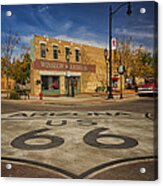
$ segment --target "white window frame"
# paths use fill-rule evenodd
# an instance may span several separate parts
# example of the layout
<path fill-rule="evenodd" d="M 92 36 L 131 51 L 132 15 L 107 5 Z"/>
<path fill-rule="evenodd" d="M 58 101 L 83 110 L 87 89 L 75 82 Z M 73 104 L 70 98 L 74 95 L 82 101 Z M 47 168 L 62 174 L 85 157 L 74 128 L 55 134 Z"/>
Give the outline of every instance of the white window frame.
<path fill-rule="evenodd" d="M 78 50 L 80 54 L 80 51 L 81 52 L 80 48 L 76 47 L 75 48 L 75 61 L 78 63 L 82 62 L 81 61 L 80 55 L 79 56 L 79 61 L 76 61 L 76 50 Z"/>
<path fill-rule="evenodd" d="M 41 44 L 45 44 L 45 47 L 47 47 L 47 42 L 43 41 L 39 41 L 40 51 L 40 58 L 42 59 L 46 59 L 47 56 L 45 55 L 45 57 L 42 57 L 41 54 Z M 46 48 L 45 50 L 45 54 L 46 54 Z"/>

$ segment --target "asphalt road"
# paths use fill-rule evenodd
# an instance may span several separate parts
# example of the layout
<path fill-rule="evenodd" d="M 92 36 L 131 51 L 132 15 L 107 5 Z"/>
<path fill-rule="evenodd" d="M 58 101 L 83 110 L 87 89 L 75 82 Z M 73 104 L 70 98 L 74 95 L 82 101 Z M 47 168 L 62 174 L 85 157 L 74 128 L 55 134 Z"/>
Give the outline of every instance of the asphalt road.
<path fill-rule="evenodd" d="M 67 110 L 86 111 L 94 111 L 113 110 L 120 110 L 132 112 L 143 113 L 149 112 L 153 114 L 154 114 L 154 111 L 157 106 L 156 102 L 153 98 L 149 98 L 143 97 L 145 98 L 139 98 L 135 100 L 130 100 L 122 102 L 114 102 L 102 103 L 92 105 L 88 103 L 89 104 L 81 105 L 83 104 L 78 105 L 78 104 L 73 105 L 69 105 L 49 104 L 33 104 L 29 103 L 27 104 L 23 104 L 20 102 L 12 102 L 4 100 L 2 100 L 1 105 L 1 113 L 9 113 L 19 111 L 63 111 Z"/>
<path fill-rule="evenodd" d="M 141 113 L 112 111 L 105 112 L 68 111 L 49 112 L 49 114 L 42 112 L 24 111 L 16 114 L 10 113 L 2 116 L 2 176 L 21 177 L 44 177 L 67 178 L 82 179 L 80 178 L 99 179 L 124 179 L 147 180 L 155 180 L 156 160 L 153 146 L 154 138 L 154 124 L 152 119 Z M 147 174 L 141 174 L 139 170 L 143 167 L 146 170 Z M 14 169 L 6 169 L 7 164 L 11 164 Z"/>
<path fill-rule="evenodd" d="M 154 134 L 155 128 L 153 118 L 156 108 L 156 101 L 152 98 L 142 98 L 136 98 L 131 100 L 117 101 L 110 101 L 103 103 L 97 103 L 65 104 L 52 104 L 26 102 L 23 100 L 16 101 L 10 100 L 2 100 L 2 116 L 2 167 L 2 177 L 40 177 L 59 178 L 90 179 L 118 179 L 125 180 L 129 179 L 134 180 L 155 180 L 157 177 L 157 159 L 155 149 L 153 145 L 155 141 Z M 40 115 L 35 111 L 56 111 L 55 115 L 48 113 L 51 115 Z M 146 173 L 140 173 L 140 168 L 145 168 Z M 21 112 L 16 115 L 10 113 L 24 111 L 21 116 Z M 13 167 L 10 169 L 6 168 L 9 164 Z M 70 111 L 65 115 L 65 111 Z M 90 114 L 92 110 L 95 114 Z M 147 115 L 144 113 L 152 113 Z M 124 111 L 123 113 L 118 111 Z"/>

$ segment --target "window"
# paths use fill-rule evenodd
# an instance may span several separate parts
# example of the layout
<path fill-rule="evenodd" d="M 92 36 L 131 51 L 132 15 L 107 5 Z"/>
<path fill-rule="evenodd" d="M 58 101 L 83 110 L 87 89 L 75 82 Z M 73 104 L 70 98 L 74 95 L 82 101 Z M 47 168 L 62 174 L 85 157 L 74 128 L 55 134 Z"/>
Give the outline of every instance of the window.
<path fill-rule="evenodd" d="M 70 58 L 70 48 L 69 47 L 65 47 L 65 58 L 67 62 Z"/>
<path fill-rule="evenodd" d="M 53 47 L 53 57 L 54 59 L 58 59 L 58 47 L 59 46 L 55 45 Z"/>
<path fill-rule="evenodd" d="M 42 83 L 42 89 L 45 90 L 55 90 L 59 89 L 59 76 L 43 76 L 41 77 Z"/>
<path fill-rule="evenodd" d="M 41 89 L 43 93 L 43 95 L 59 95 L 60 93 L 60 81 L 59 76 L 44 75 L 42 76 L 41 77 Z"/>
<path fill-rule="evenodd" d="M 79 62 L 80 60 L 80 51 L 81 50 L 77 49 L 75 51 L 75 56 L 76 62 Z"/>
<path fill-rule="evenodd" d="M 41 54 L 41 58 L 45 58 L 46 56 L 46 44 L 42 43 L 40 45 L 41 52 L 40 50 Z"/>

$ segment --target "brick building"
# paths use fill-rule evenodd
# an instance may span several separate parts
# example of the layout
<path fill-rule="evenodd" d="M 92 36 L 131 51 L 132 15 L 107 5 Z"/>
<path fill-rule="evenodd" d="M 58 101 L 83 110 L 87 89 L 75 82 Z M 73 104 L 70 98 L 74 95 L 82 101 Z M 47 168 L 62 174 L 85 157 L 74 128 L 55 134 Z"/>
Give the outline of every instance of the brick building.
<path fill-rule="evenodd" d="M 31 60 L 32 58 L 31 67 L 31 93 L 34 95 L 38 95 L 42 91 L 44 95 L 66 95 L 68 91 L 68 86 L 70 91 L 73 85 L 75 93 L 93 93 L 100 87 L 106 87 L 106 64 L 104 58 L 104 49 L 86 45 L 77 44 L 77 43 L 39 36 L 35 36 L 31 41 Z M 118 78 L 116 67 L 113 66 L 113 81 L 116 85 Z"/>

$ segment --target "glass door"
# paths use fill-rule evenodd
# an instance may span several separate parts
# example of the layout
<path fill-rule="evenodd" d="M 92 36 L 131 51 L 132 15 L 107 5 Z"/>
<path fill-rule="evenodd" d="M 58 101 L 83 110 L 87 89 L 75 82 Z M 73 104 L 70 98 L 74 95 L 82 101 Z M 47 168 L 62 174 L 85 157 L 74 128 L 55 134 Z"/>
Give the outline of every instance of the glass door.
<path fill-rule="evenodd" d="M 69 77 L 69 86 L 70 96 L 72 92 L 72 85 L 74 88 L 75 95 L 77 93 L 80 93 L 80 77 L 76 76 L 73 76 Z M 67 94 L 68 90 L 68 77 L 65 77 L 65 94 Z"/>

